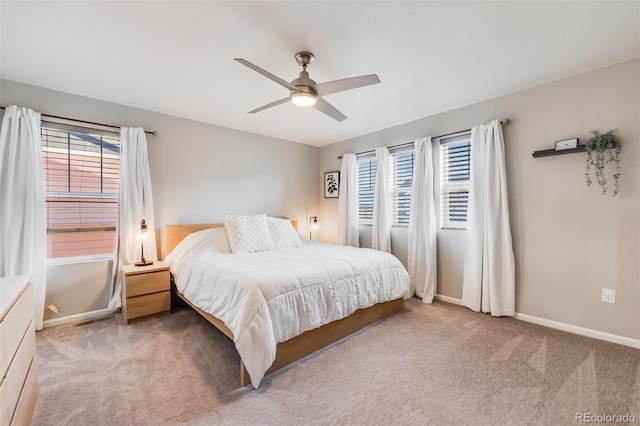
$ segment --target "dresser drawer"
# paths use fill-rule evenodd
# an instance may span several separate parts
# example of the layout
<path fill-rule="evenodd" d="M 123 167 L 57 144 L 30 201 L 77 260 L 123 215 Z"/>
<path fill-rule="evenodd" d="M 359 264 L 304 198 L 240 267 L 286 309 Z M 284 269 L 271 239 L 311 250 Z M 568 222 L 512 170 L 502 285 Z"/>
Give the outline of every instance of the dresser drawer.
<path fill-rule="evenodd" d="M 162 292 L 145 295 L 127 298 L 126 320 L 130 319 L 153 314 L 171 310 L 170 309 L 171 302 L 170 291 L 166 291 Z"/>
<path fill-rule="evenodd" d="M 34 316 L 34 309 L 33 292 L 32 285 L 28 285 L 25 290 L 0 324 L 0 378 L 5 376 L 8 367 L 31 321 Z"/>
<path fill-rule="evenodd" d="M 24 338 L 20 344 L 15 357 L 9 367 L 0 387 L 0 425 L 9 425 L 20 397 L 29 369 L 34 358 L 35 348 L 35 326 L 33 321 L 32 321 Z"/>
<path fill-rule="evenodd" d="M 130 275 L 126 275 L 126 296 L 127 298 L 151 293 L 169 290 L 170 286 L 170 281 L 169 270 L 161 271 Z"/>
<path fill-rule="evenodd" d="M 11 422 L 11 426 L 18 426 L 29 425 L 31 422 L 32 415 L 37 398 L 37 368 L 35 359 L 33 359 L 18 402 Z"/>

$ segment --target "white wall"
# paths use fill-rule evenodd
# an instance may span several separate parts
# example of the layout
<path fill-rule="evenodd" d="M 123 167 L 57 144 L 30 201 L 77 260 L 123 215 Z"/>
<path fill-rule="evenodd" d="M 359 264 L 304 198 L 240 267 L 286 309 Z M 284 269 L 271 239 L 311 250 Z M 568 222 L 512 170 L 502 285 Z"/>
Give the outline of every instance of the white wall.
<path fill-rule="evenodd" d="M 52 304 L 60 310 L 57 314 L 45 308 L 44 316 L 45 326 L 53 320 L 60 320 L 64 322 L 64 316 L 76 315 L 95 312 L 107 308 L 110 297 L 110 282 L 112 274 L 113 261 L 108 259 L 74 262 L 54 262 L 47 265 L 47 289 L 45 299 L 45 307 Z M 53 321 L 54 324 L 59 321 Z"/>
<path fill-rule="evenodd" d="M 164 225 L 174 223 L 221 222 L 225 214 L 241 214 L 262 213 L 298 220 L 300 233 L 307 232 L 308 217 L 317 214 L 321 180 L 318 163 L 318 148 L 147 111 L 0 79 L 0 104 L 26 106 L 40 112 L 97 122 L 125 126 L 141 126 L 148 130 L 158 130 L 159 136 L 147 136 L 156 223 L 160 237 L 160 253 L 163 258 Z M 61 312 L 69 315 L 106 308 L 106 300 L 95 295 L 104 293 L 107 283 L 101 278 L 108 262 L 95 262 L 96 268 L 84 284 L 91 288 L 82 290 L 85 295 L 71 299 L 66 297 L 69 287 L 54 277 L 60 277 L 55 268 L 50 268 L 52 278 L 48 280 L 47 301 L 55 300 Z M 78 265 L 76 269 L 65 265 L 64 273 L 73 275 L 85 266 Z"/>
<path fill-rule="evenodd" d="M 465 129 L 495 119 L 510 118 L 512 123 L 504 128 L 512 228 L 517 267 L 516 308 L 520 313 L 640 340 L 640 111 L 640 58 L 619 64 L 443 113 L 321 148 L 320 173 L 341 169 L 336 155 L 407 142 L 423 136 L 438 135 Z M 587 188 L 585 184 L 585 153 L 534 159 L 531 154 L 536 150 L 553 148 L 556 140 L 578 137 L 585 142 L 594 128 L 603 131 L 616 128 L 623 143 L 621 193 L 615 197 L 601 195 L 597 187 Z M 462 289 L 462 273 L 465 232 L 456 230 L 440 230 L 438 236 L 438 294 L 461 299 Z M 330 243 L 337 240 L 337 199 L 323 199 L 321 203 L 322 239 Z M 392 232 L 394 251 L 402 261 L 406 254 L 406 228 L 397 228 Z M 618 302 L 614 305 L 600 303 L 602 287 L 617 289 Z M 369 228 L 361 228 L 361 241 L 368 241 Z"/>
<path fill-rule="evenodd" d="M 318 148 L 190 121 L 188 127 L 183 125 L 187 120 L 165 117 L 162 128 L 156 126 L 167 142 L 153 141 L 149 146 L 149 153 L 153 184 L 156 222 L 161 224 L 221 222 L 226 214 L 242 214 L 265 213 L 276 216 L 284 216 L 298 221 L 300 233 L 307 232 L 308 217 L 316 214 L 319 195 Z"/>

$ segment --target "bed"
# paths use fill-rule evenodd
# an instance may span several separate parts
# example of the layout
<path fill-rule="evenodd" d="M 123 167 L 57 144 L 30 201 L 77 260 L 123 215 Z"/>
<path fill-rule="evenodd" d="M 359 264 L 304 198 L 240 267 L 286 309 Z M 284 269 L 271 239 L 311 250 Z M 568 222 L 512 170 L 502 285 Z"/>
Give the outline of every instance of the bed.
<path fill-rule="evenodd" d="M 408 274 L 399 261 L 389 254 L 367 249 L 331 245 L 309 241 L 295 234 L 300 243 L 295 247 L 282 247 L 258 252 L 232 254 L 229 245 L 230 236 L 223 224 L 166 225 L 166 261 L 170 264 L 175 294 L 233 341 L 240 355 L 240 384 L 244 386 L 250 383 L 257 389 L 263 377 L 360 329 L 404 308 L 404 300 L 410 296 Z"/>

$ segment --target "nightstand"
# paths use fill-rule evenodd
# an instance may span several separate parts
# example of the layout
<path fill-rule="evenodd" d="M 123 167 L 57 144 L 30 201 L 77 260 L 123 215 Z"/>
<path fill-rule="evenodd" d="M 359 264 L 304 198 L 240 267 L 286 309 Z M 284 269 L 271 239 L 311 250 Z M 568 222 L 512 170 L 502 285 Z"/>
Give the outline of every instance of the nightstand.
<path fill-rule="evenodd" d="M 122 315 L 127 325 L 131 320 L 145 317 L 167 315 L 170 313 L 171 300 L 170 293 L 170 275 L 169 266 L 159 261 L 155 261 L 152 265 L 146 266 L 124 265 L 122 269 L 125 275 L 125 281 L 122 290 Z"/>

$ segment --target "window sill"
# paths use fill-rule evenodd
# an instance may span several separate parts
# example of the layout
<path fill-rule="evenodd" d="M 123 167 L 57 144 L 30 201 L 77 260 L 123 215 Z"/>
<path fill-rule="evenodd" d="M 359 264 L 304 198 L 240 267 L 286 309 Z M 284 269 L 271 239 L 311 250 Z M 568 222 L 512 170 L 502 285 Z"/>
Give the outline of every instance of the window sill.
<path fill-rule="evenodd" d="M 102 255 L 76 256 L 70 257 L 51 258 L 46 261 L 47 266 L 54 265 L 70 264 L 96 261 L 105 260 L 115 260 L 115 254 L 104 254 Z"/>

